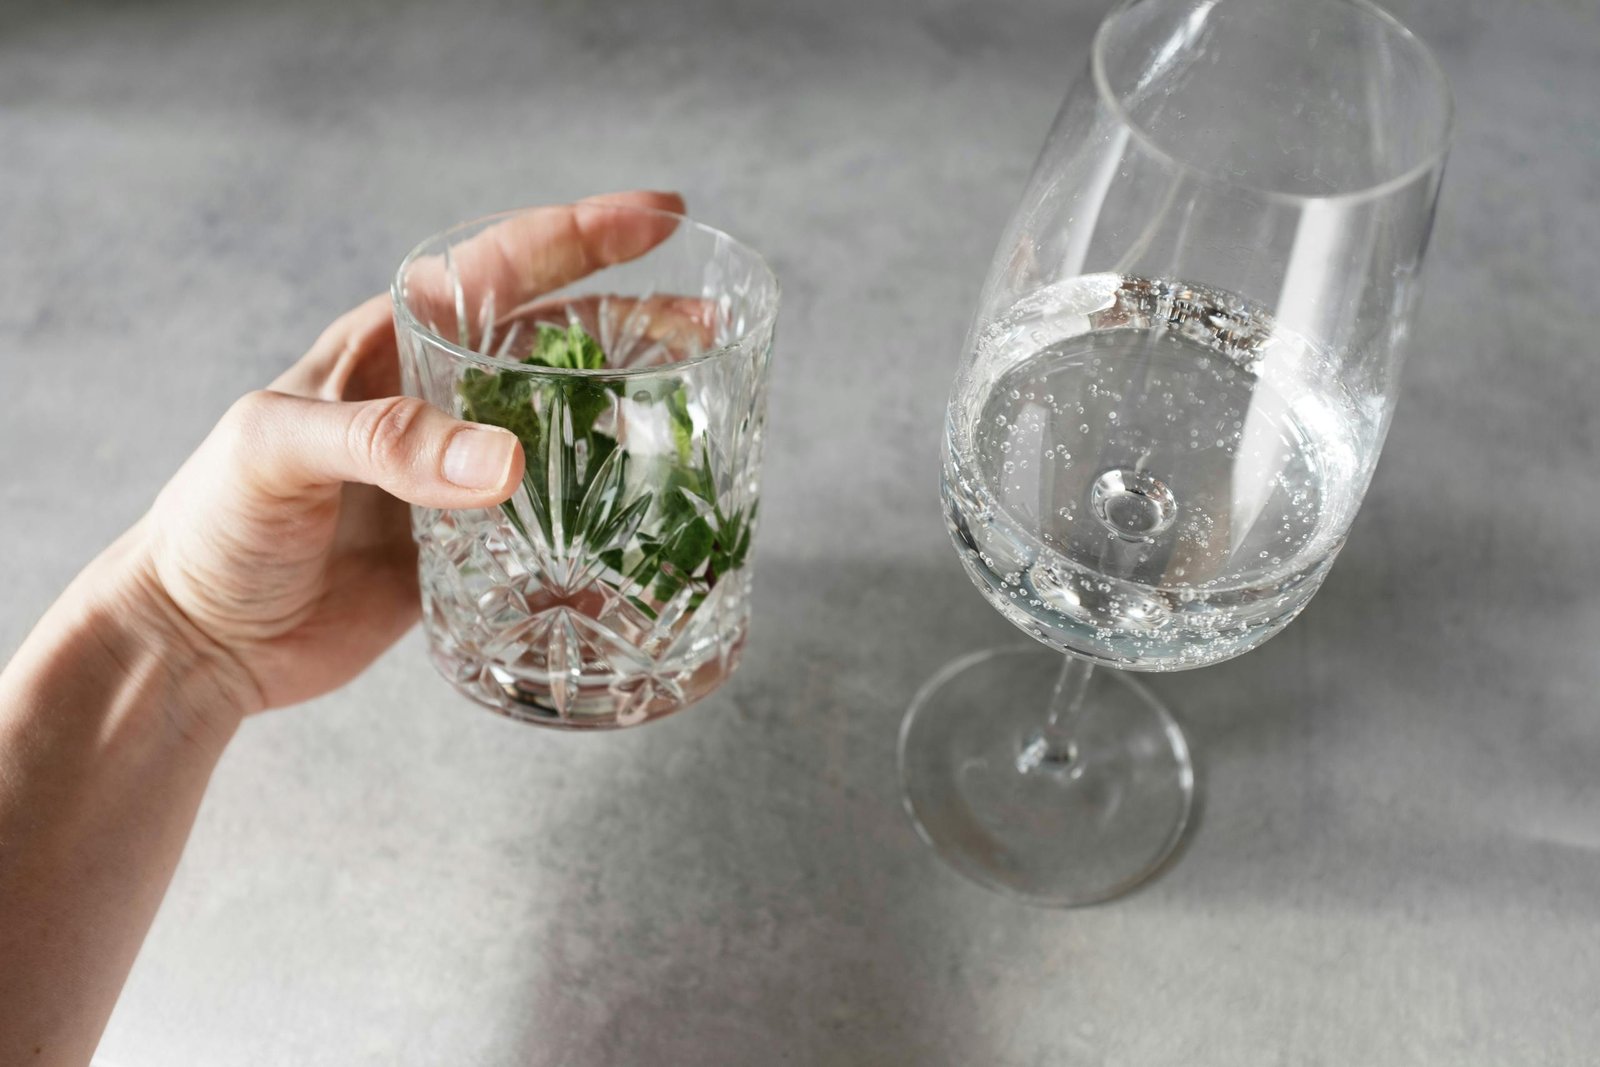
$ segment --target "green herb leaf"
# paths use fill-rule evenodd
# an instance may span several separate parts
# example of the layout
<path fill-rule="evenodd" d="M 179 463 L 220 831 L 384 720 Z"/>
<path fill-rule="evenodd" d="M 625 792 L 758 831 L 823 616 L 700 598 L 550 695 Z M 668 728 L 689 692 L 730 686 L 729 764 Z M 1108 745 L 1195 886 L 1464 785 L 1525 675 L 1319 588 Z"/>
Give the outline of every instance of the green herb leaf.
<path fill-rule="evenodd" d="M 599 343 L 578 323 L 572 323 L 566 329 L 547 323 L 537 323 L 534 352 L 523 361 L 561 369 L 599 370 L 606 366 L 606 357 Z"/>
<path fill-rule="evenodd" d="M 465 373 L 458 387 L 463 403 L 463 413 L 468 420 L 499 426 L 517 434 L 529 456 L 540 451 L 542 431 L 532 404 L 532 383 L 527 377 L 514 374 L 492 374 L 470 367 Z"/>
<path fill-rule="evenodd" d="M 686 464 L 690 463 L 693 434 L 693 419 L 688 409 L 688 401 L 687 390 L 680 384 L 667 395 L 666 400 L 667 409 L 670 417 L 674 441 L 680 462 Z"/>

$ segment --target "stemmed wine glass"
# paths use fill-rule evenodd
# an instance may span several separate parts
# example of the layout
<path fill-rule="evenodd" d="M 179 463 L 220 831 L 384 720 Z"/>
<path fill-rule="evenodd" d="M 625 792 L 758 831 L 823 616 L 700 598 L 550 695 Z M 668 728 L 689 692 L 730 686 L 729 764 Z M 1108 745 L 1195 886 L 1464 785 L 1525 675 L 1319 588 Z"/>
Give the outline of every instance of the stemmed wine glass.
<path fill-rule="evenodd" d="M 948 528 L 969 576 L 994 607 L 1043 646 L 979 652 L 947 666 L 918 693 L 901 729 L 900 762 L 907 805 L 923 837 L 960 873 L 1035 903 L 1068 906 L 1111 899 L 1145 879 L 1171 855 L 1190 814 L 1195 779 L 1184 735 L 1163 704 L 1124 671 L 1176 671 L 1239 656 L 1278 632 L 1303 608 L 1329 570 L 1369 483 L 1396 399 L 1398 372 L 1447 147 L 1451 99 L 1438 63 L 1408 29 L 1364 0 L 1125 0 L 1107 16 L 1094 39 L 1089 70 L 1067 97 L 992 264 L 949 402 L 942 489 Z"/>

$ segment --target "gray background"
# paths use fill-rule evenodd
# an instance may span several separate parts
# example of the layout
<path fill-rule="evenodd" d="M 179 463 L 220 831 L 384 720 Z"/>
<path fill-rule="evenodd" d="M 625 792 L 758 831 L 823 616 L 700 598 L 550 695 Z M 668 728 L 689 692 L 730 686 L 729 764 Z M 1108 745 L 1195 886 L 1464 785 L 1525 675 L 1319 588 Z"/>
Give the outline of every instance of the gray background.
<path fill-rule="evenodd" d="M 1400 8 L 1437 46 L 1457 88 L 1460 117 L 1406 391 L 1382 466 L 1343 559 L 1302 620 L 1257 652 L 1213 669 L 1153 680 L 1180 712 L 1202 757 L 1207 804 L 1183 860 L 1155 885 L 1114 905 L 1066 914 L 1029 910 L 962 882 L 920 845 L 899 807 L 893 752 L 899 716 L 918 683 L 955 654 L 1017 637 L 965 582 L 940 525 L 934 491 L 942 400 L 989 255 L 1060 98 L 1084 58 L 1102 3 L 804 3 L 286 4 L 29 5 L 0 8 L 0 535 L 0 652 L 11 649 L 73 570 L 134 517 L 234 395 L 268 381 L 338 312 L 376 290 L 414 240 L 464 216 L 632 185 L 683 189 L 694 211 L 765 249 L 785 283 L 753 638 L 741 675 L 703 706 L 637 732 L 574 738 L 517 725 L 466 706 L 432 673 L 415 634 L 345 692 L 249 722 L 222 763 L 177 879 L 108 1031 L 102 1052 L 122 1067 L 188 1064 L 1544 1064 L 1592 1062 L 1600 1043 L 1600 654 L 1600 369 L 1600 119 L 1600 14 L 1590 0 L 1423 1 Z"/>

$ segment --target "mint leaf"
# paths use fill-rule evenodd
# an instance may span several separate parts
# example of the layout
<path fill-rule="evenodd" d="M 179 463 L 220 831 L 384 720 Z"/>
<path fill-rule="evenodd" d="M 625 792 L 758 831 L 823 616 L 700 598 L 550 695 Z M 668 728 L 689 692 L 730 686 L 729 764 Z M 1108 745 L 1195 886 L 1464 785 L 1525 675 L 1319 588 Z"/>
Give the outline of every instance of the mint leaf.
<path fill-rule="evenodd" d="M 590 436 L 597 420 L 610 406 L 613 392 L 620 393 L 620 386 L 581 379 L 572 379 L 561 382 L 560 386 L 565 392 L 575 438 Z"/>
<path fill-rule="evenodd" d="M 491 374 L 469 367 L 458 386 L 463 402 L 463 413 L 468 420 L 499 426 L 511 431 L 522 441 L 526 453 L 531 456 L 540 451 L 542 428 L 532 405 L 532 383 L 527 377 L 514 374 Z"/>
<path fill-rule="evenodd" d="M 687 390 L 680 383 L 666 398 L 666 404 L 670 419 L 674 441 L 680 462 L 686 464 L 690 462 L 693 436 L 693 420 L 688 408 Z"/>
<path fill-rule="evenodd" d="M 656 599 L 667 600 L 687 582 L 710 556 L 715 535 L 711 527 L 703 518 L 696 517 L 680 527 L 662 549 L 661 573 L 656 585 Z"/>
<path fill-rule="evenodd" d="M 523 361 L 560 369 L 597 370 L 606 367 L 606 357 L 599 343 L 578 323 L 572 323 L 564 329 L 549 323 L 537 323 L 534 352 Z"/>

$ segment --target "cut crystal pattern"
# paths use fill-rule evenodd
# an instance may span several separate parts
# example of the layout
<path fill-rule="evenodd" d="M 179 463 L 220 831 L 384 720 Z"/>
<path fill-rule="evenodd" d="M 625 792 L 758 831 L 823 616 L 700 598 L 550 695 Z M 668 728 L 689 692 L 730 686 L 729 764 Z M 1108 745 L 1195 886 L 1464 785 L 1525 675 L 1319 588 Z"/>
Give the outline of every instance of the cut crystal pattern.
<path fill-rule="evenodd" d="M 593 276 L 601 291 L 553 293 L 531 300 L 473 290 L 464 254 L 446 249 L 434 266 L 444 284 L 418 322 L 398 331 L 406 390 L 464 418 L 474 418 L 473 395 L 493 397 L 497 418 L 524 441 L 524 482 L 501 508 L 454 511 L 416 507 L 412 526 L 419 548 L 425 624 L 432 654 L 443 675 L 472 698 L 515 718 L 569 728 L 623 727 L 667 714 L 713 691 L 738 665 L 748 623 L 750 582 L 748 553 L 755 526 L 765 381 L 777 292 L 760 261 L 718 234 L 706 247 L 696 274 L 610 292 L 602 279 L 644 259 Z M 520 362 L 546 325 L 581 324 L 605 351 L 606 371 L 577 374 Z M 654 255 L 683 238 L 707 241 L 704 231 L 684 228 Z"/>

